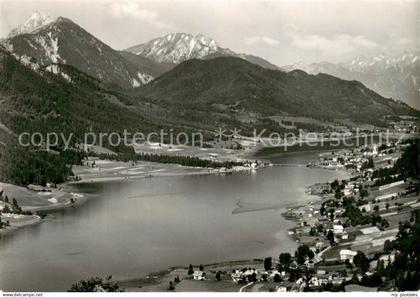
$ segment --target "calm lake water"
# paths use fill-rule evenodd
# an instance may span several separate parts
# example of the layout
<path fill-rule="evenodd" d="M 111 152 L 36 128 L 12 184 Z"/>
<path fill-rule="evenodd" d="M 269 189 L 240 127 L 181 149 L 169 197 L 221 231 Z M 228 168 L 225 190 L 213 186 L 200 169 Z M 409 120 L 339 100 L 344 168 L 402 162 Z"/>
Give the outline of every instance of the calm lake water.
<path fill-rule="evenodd" d="M 331 181 L 337 177 L 345 179 L 346 173 L 287 165 L 264 169 L 255 174 L 243 173 L 224 176 L 198 176 L 155 178 L 131 182 L 109 183 L 83 186 L 81 190 L 93 192 L 100 195 L 87 201 L 83 206 L 54 213 L 54 218 L 35 226 L 23 228 L 14 234 L 0 240 L 0 289 L 7 291 L 66 291 L 74 281 L 90 276 L 99 275 L 130 276 L 167 268 L 171 266 L 208 263 L 226 260 L 252 259 L 270 256 L 277 257 L 280 252 L 295 250 L 296 244 L 287 237 L 287 229 L 293 226 L 292 222 L 287 221 L 280 215 L 286 208 L 316 198 L 304 194 L 305 187 L 316 182 Z M 305 164 L 317 155 L 296 155 L 279 158 L 274 161 L 285 164 Z"/>

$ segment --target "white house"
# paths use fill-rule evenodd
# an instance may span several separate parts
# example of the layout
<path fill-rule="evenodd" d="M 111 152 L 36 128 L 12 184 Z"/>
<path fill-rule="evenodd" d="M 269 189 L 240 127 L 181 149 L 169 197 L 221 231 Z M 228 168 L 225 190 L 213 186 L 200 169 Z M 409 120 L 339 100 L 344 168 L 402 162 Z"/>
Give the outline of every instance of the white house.
<path fill-rule="evenodd" d="M 206 275 L 205 272 L 201 271 L 194 271 L 193 275 L 193 279 L 196 280 L 204 280 L 206 279 Z"/>
<path fill-rule="evenodd" d="M 309 286 L 318 286 L 320 285 L 317 277 L 315 276 L 311 278 L 309 282 Z"/>
<path fill-rule="evenodd" d="M 241 271 L 237 270 L 235 270 L 231 275 L 232 279 L 234 282 L 238 282 L 241 279 L 242 275 Z"/>
<path fill-rule="evenodd" d="M 269 277 L 272 278 L 273 278 L 276 276 L 274 275 L 278 275 L 276 274 L 280 275 L 280 272 L 276 270 L 273 270 Z"/>
<path fill-rule="evenodd" d="M 316 242 L 315 247 L 316 249 L 321 250 L 326 246 L 325 242 L 321 241 L 317 241 L 319 242 Z"/>
<path fill-rule="evenodd" d="M 284 286 L 281 286 L 277 287 L 277 292 L 287 292 L 287 288 Z"/>
<path fill-rule="evenodd" d="M 353 263 L 353 259 L 357 254 L 357 252 L 355 251 L 344 249 L 342 250 L 340 250 L 340 260 L 342 261 L 349 260 L 350 263 Z"/>
<path fill-rule="evenodd" d="M 319 275 L 325 275 L 326 274 L 326 270 L 317 270 L 316 274 L 317 273 Z"/>
<path fill-rule="evenodd" d="M 393 193 L 389 194 L 386 194 L 375 197 L 375 200 L 378 202 L 386 201 L 387 200 L 392 200 L 390 199 L 394 198 L 398 196 L 398 193 Z"/>
<path fill-rule="evenodd" d="M 340 234 L 344 232 L 344 227 L 341 225 L 334 225 L 333 228 L 333 233 L 336 234 Z"/>
<path fill-rule="evenodd" d="M 395 258 L 395 254 L 385 254 L 387 255 L 383 255 L 379 257 L 379 260 L 383 261 L 384 265 L 384 267 L 387 267 L 390 263 L 394 262 Z"/>
<path fill-rule="evenodd" d="M 341 239 L 344 240 L 348 240 L 349 237 L 347 232 L 344 231 L 341 235 Z"/>
<path fill-rule="evenodd" d="M 368 212 L 372 211 L 373 207 L 372 208 L 372 204 L 364 204 L 366 205 L 362 205 L 358 207 L 362 212 L 363 210 L 363 209 L 367 212 Z"/>
<path fill-rule="evenodd" d="M 344 195 L 347 196 L 351 195 L 352 193 L 352 189 L 346 188 L 345 188 L 343 192 Z"/>
<path fill-rule="evenodd" d="M 232 280 L 237 283 L 242 279 L 251 276 L 255 273 L 255 275 L 258 275 L 258 271 L 255 269 L 247 269 L 243 270 L 235 270 L 231 275 Z"/>
<path fill-rule="evenodd" d="M 250 276 L 254 274 L 254 273 L 257 274 L 258 274 L 257 270 L 252 268 L 250 269 L 248 269 L 245 271 L 243 273 L 244 276 Z"/>

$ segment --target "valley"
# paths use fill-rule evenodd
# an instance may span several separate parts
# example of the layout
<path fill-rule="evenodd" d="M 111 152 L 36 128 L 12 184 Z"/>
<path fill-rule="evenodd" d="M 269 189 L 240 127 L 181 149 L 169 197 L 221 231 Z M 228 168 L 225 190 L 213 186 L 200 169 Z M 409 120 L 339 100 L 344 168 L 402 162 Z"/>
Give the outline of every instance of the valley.
<path fill-rule="evenodd" d="M 150 14 L 148 20 L 161 28 L 151 40 L 131 40 L 131 46 L 117 47 L 109 45 L 87 30 L 70 18 L 36 12 L 0 40 L 0 262 L 0 289 L 6 291 L 179 291 L 280 292 L 377 290 L 400 291 L 419 289 L 418 251 L 420 162 L 419 143 L 420 113 L 418 102 L 418 51 L 392 56 L 383 55 L 339 63 L 296 63 L 281 67 L 261 56 L 234 50 L 203 34 L 170 32 Z M 252 48 L 258 42 L 280 47 L 280 41 L 264 36 L 245 37 L 246 48 Z M 142 12 L 135 18 L 145 18 Z"/>

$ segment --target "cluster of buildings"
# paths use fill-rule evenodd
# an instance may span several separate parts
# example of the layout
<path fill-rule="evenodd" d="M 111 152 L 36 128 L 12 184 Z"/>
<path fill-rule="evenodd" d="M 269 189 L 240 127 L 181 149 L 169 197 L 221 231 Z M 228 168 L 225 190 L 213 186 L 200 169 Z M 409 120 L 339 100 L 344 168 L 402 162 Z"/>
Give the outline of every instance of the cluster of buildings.
<path fill-rule="evenodd" d="M 370 261 L 370 269 L 374 270 L 380 260 L 386 266 L 394 261 L 395 254 L 384 254 L 384 246 L 386 242 L 395 240 L 398 232 L 398 225 L 400 221 L 409 220 L 410 213 L 414 209 L 420 208 L 420 197 L 415 190 L 418 186 L 418 181 L 401 179 L 384 184 L 376 185 L 377 178 L 372 177 L 375 169 L 392 167 L 406 145 L 395 144 L 391 146 L 372 146 L 350 151 L 346 151 L 322 156 L 316 166 L 337 168 L 342 167 L 352 168 L 349 164 L 355 165 L 354 177 L 345 181 L 339 181 L 340 193 L 339 198 L 330 183 L 318 184 L 309 187 L 308 193 L 322 196 L 322 200 L 304 206 L 289 210 L 286 215 L 298 220 L 298 225 L 288 232 L 298 243 L 308 245 L 322 261 L 315 265 L 315 269 L 324 263 L 330 263 L 353 264 L 354 257 L 360 252 L 364 253 Z M 359 209 L 363 216 L 377 216 L 379 220 L 361 225 L 353 225 L 347 216 L 343 198 L 348 200 Z M 352 270 L 345 266 L 341 268 L 341 275 L 334 278 L 334 282 L 349 280 L 353 277 Z M 308 285 L 316 287 L 326 280 L 318 275 L 316 280 L 310 281 Z M 370 159 L 374 162 L 372 168 L 362 165 Z M 373 273 L 368 271 L 367 275 Z"/>
<path fill-rule="evenodd" d="M 341 150 L 322 155 L 318 161 L 308 165 L 333 169 L 346 169 L 352 173 L 352 177 L 346 180 L 315 184 L 309 187 L 307 193 L 320 196 L 320 200 L 298 207 L 289 209 L 284 215 L 298 222 L 287 232 L 300 245 L 306 245 L 313 255 L 297 263 L 297 259 L 292 255 L 290 266 L 286 269 L 277 261 L 273 261 L 273 269 L 253 268 L 234 269 L 230 274 L 232 283 L 246 285 L 261 282 L 275 284 L 275 291 L 302 291 L 306 289 L 321 290 L 326 286 L 344 286 L 358 290 L 372 290 L 359 285 L 354 285 L 354 278 L 361 282 L 364 277 L 373 275 L 379 265 L 386 267 L 395 261 L 396 252 L 384 252 L 384 245 L 396 239 L 399 229 L 399 222 L 409 220 L 412 210 L 420 207 L 420 197 L 418 193 L 419 181 L 391 176 L 390 180 L 386 182 L 378 177 L 378 169 L 392 168 L 406 148 L 406 144 L 395 143 L 387 145 L 370 145 L 358 148 Z M 361 253 L 368 263 L 368 270 L 358 269 Z M 264 284 L 258 288 L 268 288 Z M 293 271 L 299 271 L 292 277 Z M 349 214 L 349 208 L 354 214 Z"/>
<path fill-rule="evenodd" d="M 389 121 L 388 126 L 393 130 L 402 133 L 415 133 L 419 130 L 418 129 L 415 122 L 417 118 L 410 117 L 408 116 L 401 119 L 398 121 Z"/>
<path fill-rule="evenodd" d="M 375 159 L 376 168 L 391 168 L 398 159 L 406 145 L 393 143 L 388 145 L 382 144 L 373 144 L 367 145 L 357 148 L 340 149 L 329 153 L 322 154 L 319 159 L 315 162 L 307 164 L 310 167 L 319 167 L 329 169 L 346 169 L 357 174 L 363 172 L 367 174 L 372 174 L 373 170 L 371 166 L 372 159 Z"/>

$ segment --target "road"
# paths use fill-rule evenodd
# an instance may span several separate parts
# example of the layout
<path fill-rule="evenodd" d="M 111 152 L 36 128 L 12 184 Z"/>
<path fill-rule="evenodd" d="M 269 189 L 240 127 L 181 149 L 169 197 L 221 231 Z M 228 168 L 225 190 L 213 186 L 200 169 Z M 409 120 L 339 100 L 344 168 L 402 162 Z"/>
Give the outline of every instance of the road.
<path fill-rule="evenodd" d="M 239 289 L 239 292 L 243 292 L 243 291 L 245 288 L 254 284 L 254 282 L 250 282 L 252 283 L 249 283 L 243 286 Z"/>

